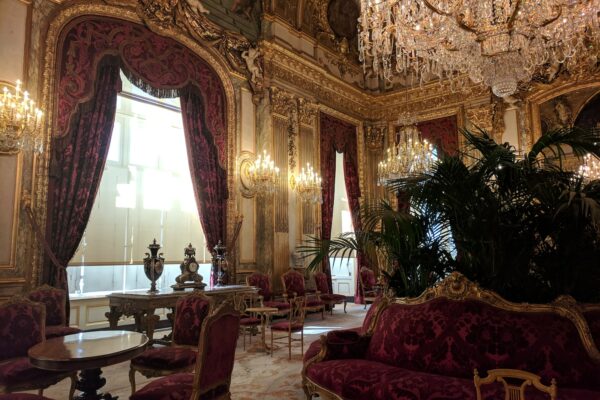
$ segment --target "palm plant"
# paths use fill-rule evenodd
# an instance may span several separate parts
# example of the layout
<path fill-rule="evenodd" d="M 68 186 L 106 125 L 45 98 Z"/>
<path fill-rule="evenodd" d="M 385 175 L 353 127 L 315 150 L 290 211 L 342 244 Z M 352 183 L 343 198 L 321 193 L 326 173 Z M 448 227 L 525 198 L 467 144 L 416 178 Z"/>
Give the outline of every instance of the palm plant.
<path fill-rule="evenodd" d="M 451 270 L 458 270 L 469 278 L 515 301 L 548 301 L 561 294 L 570 294 L 581 300 L 591 301 L 599 299 L 600 269 L 599 223 L 600 219 L 600 183 L 583 183 L 582 178 L 562 168 L 569 152 L 580 158 L 589 152 L 599 158 L 598 135 L 575 127 L 545 133 L 523 157 L 519 157 L 514 149 L 506 144 L 498 144 L 484 131 L 473 132 L 463 131 L 469 150 L 475 150 L 476 156 L 467 155 L 441 158 L 429 173 L 395 181 L 391 190 L 404 193 L 410 200 L 410 209 L 403 213 L 392 210 L 387 203 L 364 211 L 364 221 L 372 221 L 354 235 L 325 241 L 313 238 L 303 251 L 314 256 L 312 266 L 317 265 L 325 255 L 346 256 L 348 249 L 372 252 L 374 248 L 385 255 L 385 267 L 399 295 L 413 295 Z"/>

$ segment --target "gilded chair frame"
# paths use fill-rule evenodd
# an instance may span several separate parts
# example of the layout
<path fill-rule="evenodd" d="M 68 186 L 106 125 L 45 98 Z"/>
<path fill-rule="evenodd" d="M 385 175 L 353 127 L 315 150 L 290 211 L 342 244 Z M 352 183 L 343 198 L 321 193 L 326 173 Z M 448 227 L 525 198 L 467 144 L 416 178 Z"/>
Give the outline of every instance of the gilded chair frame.
<path fill-rule="evenodd" d="M 38 395 L 43 397 L 43 390 L 61 381 L 66 378 L 70 378 L 71 382 L 69 390 L 68 399 L 72 400 L 75 391 L 77 379 L 77 371 L 68 371 L 62 374 L 58 374 L 51 378 L 44 380 L 37 379 L 33 381 L 30 381 L 23 385 L 7 386 L 0 385 L 0 394 L 6 394 L 10 393 L 34 390 L 38 390 Z M 11 306 L 15 304 L 28 304 L 40 311 L 41 319 L 41 342 L 45 342 L 46 311 L 44 303 L 35 302 L 24 296 L 16 295 L 0 305 L 0 308 Z M 15 358 L 0 361 L 0 364 L 4 364 L 9 363 L 15 360 Z"/>
<path fill-rule="evenodd" d="M 375 272 L 371 269 L 365 266 L 362 266 L 359 271 L 359 279 L 358 279 L 360 287 L 359 288 L 360 292 L 362 293 L 365 304 L 364 308 L 366 309 L 367 304 L 369 303 L 373 303 L 376 297 L 377 297 L 376 293 L 376 289 L 369 290 L 368 292 L 365 289 L 365 283 L 363 282 L 363 278 L 361 272 L 363 269 L 367 269 L 374 273 Z M 367 295 L 367 293 L 371 293 L 370 295 Z"/>
<path fill-rule="evenodd" d="M 194 364 L 177 369 L 159 369 L 147 367 L 135 366 L 130 362 L 129 376 L 129 380 L 131 388 L 131 394 L 135 394 L 136 388 L 135 373 L 138 372 L 147 378 L 151 378 L 167 376 L 173 374 L 193 371 L 196 365 Z M 192 297 L 196 297 L 202 300 L 208 301 L 208 306 L 207 317 L 210 315 L 214 308 L 214 299 L 205 295 L 202 291 L 194 291 L 191 293 L 179 299 Z M 179 344 L 172 340 L 169 347 L 183 347 L 197 349 L 198 345 L 189 345 Z M 173 314 L 173 327 L 172 338 L 176 337 L 175 332 L 177 324 L 175 323 L 177 316 L 175 307 Z"/>
<path fill-rule="evenodd" d="M 523 370 L 507 369 L 497 369 L 489 370 L 486 378 L 481 378 L 478 373 L 477 368 L 474 371 L 474 383 L 476 390 L 477 400 L 483 400 L 481 393 L 481 386 L 498 382 L 502 384 L 505 391 L 505 395 L 504 400 L 526 400 L 525 391 L 527 387 L 532 386 L 544 393 L 548 394 L 551 400 L 556 400 L 557 396 L 557 391 L 556 380 L 552 379 L 550 387 L 542 384 L 540 376 Z M 520 384 L 511 383 L 507 382 L 506 378 L 520 380 Z"/>
<path fill-rule="evenodd" d="M 247 313 L 246 309 L 252 307 L 256 307 L 256 301 L 258 300 L 262 302 L 262 297 L 254 293 L 236 293 L 234 296 L 234 307 L 241 315 L 242 319 L 248 317 L 255 317 L 255 315 Z M 240 332 L 243 337 L 243 349 L 246 350 L 246 333 L 250 334 L 249 335 L 249 342 L 251 345 L 252 336 L 258 332 L 257 326 L 261 324 L 260 318 L 257 323 L 252 325 L 240 325 Z"/>
<path fill-rule="evenodd" d="M 229 389 L 231 384 L 231 375 L 226 379 L 220 382 L 215 382 L 208 386 L 199 387 L 203 369 L 212 367 L 213 366 L 203 364 L 203 357 L 209 350 L 211 343 L 208 343 L 206 338 L 208 326 L 214 323 L 219 319 L 226 316 L 235 316 L 239 318 L 239 312 L 236 311 L 229 300 L 227 300 L 214 310 L 204 321 L 202 325 L 198 349 L 198 354 L 194 371 L 194 379 L 192 395 L 190 400 L 199 400 L 203 394 L 224 385 L 228 388 L 227 392 L 218 397 L 212 398 L 212 400 L 231 399 L 231 394 Z"/>
<path fill-rule="evenodd" d="M 305 305 L 306 301 L 306 297 L 302 296 L 296 296 L 290 301 L 291 307 L 288 316 L 288 331 L 286 336 L 274 337 L 274 332 L 271 326 L 271 356 L 273 355 L 275 342 L 285 340 L 287 337 L 288 351 L 288 359 L 291 360 L 291 356 L 292 342 L 297 341 L 301 341 L 301 354 L 304 354 L 303 338 L 304 322 L 306 309 Z M 292 329 L 292 324 L 300 324 L 301 328 L 299 332 Z M 298 339 L 291 336 L 295 333 L 300 333 L 300 338 Z"/>

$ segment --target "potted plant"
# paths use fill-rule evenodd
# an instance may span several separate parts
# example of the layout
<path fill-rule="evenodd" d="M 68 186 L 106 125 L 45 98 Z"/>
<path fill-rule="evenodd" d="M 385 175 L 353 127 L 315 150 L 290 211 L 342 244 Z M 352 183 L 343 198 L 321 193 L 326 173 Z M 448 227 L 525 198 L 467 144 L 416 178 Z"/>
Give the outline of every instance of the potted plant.
<path fill-rule="evenodd" d="M 462 131 L 470 151 L 462 155 L 442 157 L 429 173 L 398 180 L 391 185 L 391 190 L 402 193 L 409 199 L 410 207 L 402 211 L 393 210 L 386 202 L 365 208 L 362 216 L 364 222 L 362 231 L 325 241 L 313 237 L 300 251 L 312 258 L 311 267 L 316 267 L 325 256 L 344 257 L 351 251 L 361 251 L 366 254 L 379 254 L 390 286 L 400 296 L 415 295 L 455 269 L 484 287 L 494 290 L 504 297 L 516 301 L 544 302 L 553 300 L 558 295 L 569 294 L 582 301 L 598 301 L 600 296 L 600 248 L 599 244 L 600 183 L 584 181 L 582 177 L 563 168 L 569 156 L 581 158 L 588 153 L 600 157 L 599 137 L 593 132 L 576 128 L 568 128 L 546 133 L 534 144 L 529 152 L 520 157 L 512 146 L 497 143 L 484 131 Z"/>

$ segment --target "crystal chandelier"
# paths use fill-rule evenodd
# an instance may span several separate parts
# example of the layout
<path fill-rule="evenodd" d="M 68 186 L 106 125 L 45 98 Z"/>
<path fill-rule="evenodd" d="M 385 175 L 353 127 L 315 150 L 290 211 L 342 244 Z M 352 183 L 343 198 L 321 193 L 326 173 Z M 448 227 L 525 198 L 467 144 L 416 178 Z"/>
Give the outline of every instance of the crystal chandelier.
<path fill-rule="evenodd" d="M 276 190 L 279 177 L 279 168 L 275 166 L 274 162 L 264 149 L 262 156 L 261 154 L 252 162 L 248 168 L 248 176 L 256 193 L 260 195 L 272 194 Z"/>
<path fill-rule="evenodd" d="M 400 126 L 401 124 L 399 142 L 387 149 L 386 159 L 380 162 L 378 166 L 378 183 L 381 185 L 387 185 L 395 180 L 425 173 L 430 170 L 436 158 L 433 147 L 427 140 L 422 139 L 420 132 L 417 126 L 414 116 L 408 112 L 404 112 L 399 118 L 398 122 Z"/>
<path fill-rule="evenodd" d="M 582 165 L 578 168 L 578 174 L 586 181 L 594 181 L 600 179 L 600 161 L 588 153 L 584 157 L 584 161 Z"/>
<path fill-rule="evenodd" d="M 302 168 L 298 178 L 292 176 L 291 183 L 293 188 L 302 201 L 309 203 L 318 204 L 322 203 L 322 179 L 309 163 L 306 163 L 306 169 Z"/>
<path fill-rule="evenodd" d="M 39 108 L 35 107 L 35 103 L 29 96 L 29 92 L 21 90 L 21 83 L 18 79 L 13 91 L 5 85 L 0 96 L 0 153 L 10 154 L 14 154 L 18 152 L 22 149 L 32 150 L 38 152 L 42 152 L 42 139 L 40 133 L 42 122 L 42 112 Z"/>
<path fill-rule="evenodd" d="M 536 71 L 545 64 L 555 66 L 562 63 L 568 68 L 574 59 L 583 58 L 595 64 L 599 42 L 597 13 L 600 8 L 600 0 L 361 0 L 359 51 L 363 66 L 371 65 L 375 73 L 390 79 L 394 72 L 416 74 L 421 82 L 434 76 L 453 80 L 465 72 L 475 84 L 481 82 L 491 87 L 494 94 L 503 98 L 516 92 L 519 82 L 529 82 Z"/>

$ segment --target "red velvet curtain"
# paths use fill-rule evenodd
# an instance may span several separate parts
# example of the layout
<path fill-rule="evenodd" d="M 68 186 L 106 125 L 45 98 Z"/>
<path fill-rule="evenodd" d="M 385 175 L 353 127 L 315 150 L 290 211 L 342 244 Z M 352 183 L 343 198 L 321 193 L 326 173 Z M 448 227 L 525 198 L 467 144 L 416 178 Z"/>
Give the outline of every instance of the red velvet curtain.
<path fill-rule="evenodd" d="M 450 116 L 421 122 L 420 121 L 417 125 L 423 139 L 426 139 L 435 146 L 438 151 L 438 158 L 445 154 L 451 156 L 455 155 L 458 150 L 458 129 L 456 116 Z M 410 207 L 410 198 L 403 192 L 397 192 L 396 197 L 398 206 L 396 207 L 400 211 L 408 211 Z M 397 130 L 397 141 L 399 134 Z"/>
<path fill-rule="evenodd" d="M 417 126 L 421 134 L 423 139 L 426 139 L 445 154 L 451 156 L 455 155 L 458 149 L 458 129 L 456 116 L 452 116 L 439 118 L 418 123 Z"/>
<path fill-rule="evenodd" d="M 119 60 L 113 56 L 102 60 L 98 67 L 95 82 L 95 90 L 90 100 L 81 104 L 71 119 L 67 134 L 53 140 L 48 193 L 48 219 L 46 234 L 52 250 L 62 266 L 66 266 L 75 253 L 85 230 L 94 202 L 106 160 L 110 143 L 116 110 L 117 96 L 121 89 L 121 82 L 119 74 Z M 44 281 L 68 291 L 65 268 L 58 268 L 46 257 L 44 272 Z"/>
<path fill-rule="evenodd" d="M 225 92 L 220 78 L 209 65 L 181 43 L 155 34 L 142 25 L 119 19 L 95 16 L 83 16 L 71 22 L 61 34 L 57 57 L 57 112 L 52 141 L 53 154 L 48 200 L 47 225 L 47 237 L 62 264 L 66 266 L 76 250 L 86 226 L 103 170 L 113 125 L 117 93 L 120 89 L 119 65 L 134 84 L 156 97 L 175 97 L 182 94 L 182 102 L 191 170 L 203 227 L 210 251 L 219 239 L 225 241 L 227 186 L 227 126 Z M 64 268 L 57 279 L 55 268 L 45 261 L 44 281 L 68 289 Z"/>
<path fill-rule="evenodd" d="M 197 87 L 191 85 L 181 91 L 180 99 L 188 154 L 188 158 L 194 189 L 202 226 L 206 239 L 207 246 L 211 252 L 220 240 L 225 244 L 226 199 L 228 198 L 227 173 L 219 164 L 218 151 L 211 134 L 206 127 L 205 115 L 202 95 Z M 213 283 L 215 271 L 211 271 L 211 284 Z"/>
<path fill-rule="evenodd" d="M 360 214 L 360 193 L 358 166 L 357 137 L 357 127 L 353 125 L 321 112 L 320 117 L 320 132 L 321 142 L 320 149 L 321 155 L 322 195 L 323 201 L 322 205 L 321 238 L 327 240 L 331 239 L 333 213 L 336 166 L 336 152 L 344 153 L 344 176 L 346 188 L 354 228 L 357 232 L 362 229 Z M 328 258 L 323 262 L 323 270 L 326 274 L 330 293 L 334 293 L 332 286 L 331 271 Z M 355 302 L 363 303 L 363 295 L 359 293 L 358 274 L 355 276 Z M 360 252 L 357 256 L 357 272 L 363 264 L 364 258 Z"/>

